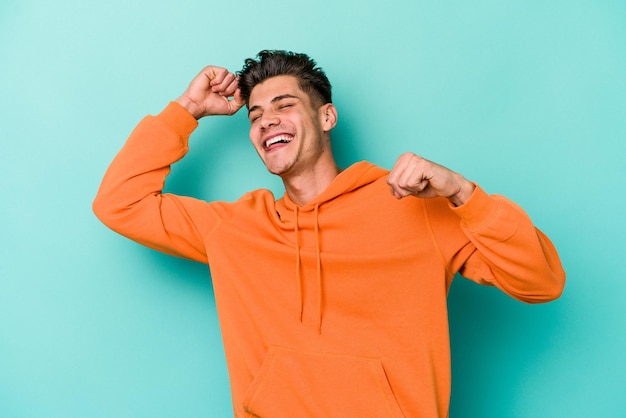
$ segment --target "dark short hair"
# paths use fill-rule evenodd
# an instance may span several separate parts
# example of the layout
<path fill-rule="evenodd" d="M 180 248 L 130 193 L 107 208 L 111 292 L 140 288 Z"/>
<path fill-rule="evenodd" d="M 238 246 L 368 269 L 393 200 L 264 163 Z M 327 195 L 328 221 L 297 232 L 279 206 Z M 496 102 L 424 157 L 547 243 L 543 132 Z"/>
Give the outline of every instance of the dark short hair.
<path fill-rule="evenodd" d="M 249 105 L 249 99 L 253 88 L 258 84 L 272 77 L 283 75 L 289 75 L 297 78 L 301 89 L 314 101 L 321 101 L 321 104 L 332 103 L 331 85 L 324 71 L 317 65 L 315 61 L 305 54 L 281 50 L 263 50 L 257 54 L 256 59 L 250 58 L 246 59 L 242 70 L 238 72 L 240 93 L 245 102 Z"/>

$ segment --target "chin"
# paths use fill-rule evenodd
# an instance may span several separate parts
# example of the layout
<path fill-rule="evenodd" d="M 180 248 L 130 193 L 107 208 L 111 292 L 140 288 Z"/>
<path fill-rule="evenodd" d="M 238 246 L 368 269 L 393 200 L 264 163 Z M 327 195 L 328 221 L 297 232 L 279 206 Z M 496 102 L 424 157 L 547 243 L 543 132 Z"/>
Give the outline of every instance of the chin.
<path fill-rule="evenodd" d="M 283 174 L 286 170 L 285 168 L 274 166 L 270 166 L 266 164 L 265 165 L 265 166 L 268 172 L 274 175 L 278 175 L 279 176 Z"/>
<path fill-rule="evenodd" d="M 279 176 L 283 176 L 287 174 L 291 170 L 292 166 L 291 164 L 283 164 L 279 165 L 273 164 L 268 165 L 267 162 L 265 165 L 267 170 L 272 174 Z"/>

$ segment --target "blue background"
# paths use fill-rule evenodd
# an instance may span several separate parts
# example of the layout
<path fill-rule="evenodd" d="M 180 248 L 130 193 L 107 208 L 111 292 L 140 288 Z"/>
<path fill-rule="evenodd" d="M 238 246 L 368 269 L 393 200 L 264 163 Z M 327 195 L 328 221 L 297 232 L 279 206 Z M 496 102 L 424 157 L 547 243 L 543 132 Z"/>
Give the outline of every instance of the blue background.
<path fill-rule="evenodd" d="M 208 267 L 153 252 L 108 231 L 91 213 L 91 203 L 105 169 L 136 123 L 147 113 L 155 114 L 180 94 L 201 68 L 210 63 L 238 70 L 245 59 L 264 49 L 280 48 L 310 53 L 326 71 L 333 83 L 340 121 L 334 135 L 337 157 L 343 166 L 364 158 L 390 168 L 399 154 L 411 150 L 460 172 L 492 193 L 504 194 L 521 204 L 556 244 L 569 277 L 565 294 L 552 304 L 529 306 L 462 279 L 455 281 L 449 298 L 453 360 L 452 417 L 626 417 L 626 317 L 624 280 L 626 180 L 626 2 L 602 0 L 576 1 L 356 1 L 153 1 L 3 0 L 0 4 L 0 199 L 0 417 L 226 417 L 232 415 L 227 376 Z M 167 190 L 208 199 L 234 200 L 247 190 L 266 186 L 281 194 L 281 184 L 267 173 L 247 140 L 247 122 L 244 114 L 204 120 L 192 138 L 190 155 L 174 167 Z"/>

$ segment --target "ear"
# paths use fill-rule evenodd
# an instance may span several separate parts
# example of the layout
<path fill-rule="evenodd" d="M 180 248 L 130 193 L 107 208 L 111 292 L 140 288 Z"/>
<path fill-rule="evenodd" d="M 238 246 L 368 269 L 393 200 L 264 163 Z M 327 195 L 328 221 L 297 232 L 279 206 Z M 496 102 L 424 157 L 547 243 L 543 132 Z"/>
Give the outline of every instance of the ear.
<path fill-rule="evenodd" d="M 328 103 L 320 107 L 320 117 L 322 125 L 324 132 L 328 132 L 336 126 L 337 122 L 337 109 L 332 103 Z"/>

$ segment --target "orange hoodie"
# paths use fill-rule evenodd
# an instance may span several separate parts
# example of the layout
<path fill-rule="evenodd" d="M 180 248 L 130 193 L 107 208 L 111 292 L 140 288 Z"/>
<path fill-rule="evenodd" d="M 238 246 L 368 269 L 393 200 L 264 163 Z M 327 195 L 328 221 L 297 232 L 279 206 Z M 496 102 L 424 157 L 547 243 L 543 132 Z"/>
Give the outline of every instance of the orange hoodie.
<path fill-rule="evenodd" d="M 387 171 L 364 161 L 344 170 L 321 195 L 303 207 L 296 206 L 286 195 L 277 201 L 269 190 L 252 191 L 233 203 L 206 201 L 160 193 L 171 164 L 186 155 L 188 137 L 198 124 L 179 104 L 171 103 L 159 116 L 148 116 L 139 124 L 109 168 L 94 202 L 94 212 L 108 227 L 150 248 L 210 264 L 230 378 L 235 417 L 447 418 L 450 393 L 450 360 L 446 297 L 455 272 L 481 284 L 494 285 L 515 298 L 529 303 L 550 301 L 562 293 L 565 275 L 554 247 L 519 207 L 502 197 L 487 195 L 479 186 L 466 204 L 455 209 L 444 199 L 393 198 L 386 183 Z"/>

